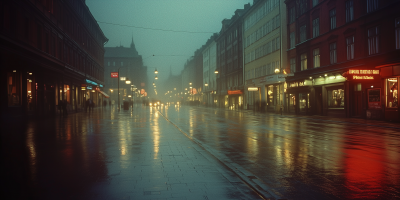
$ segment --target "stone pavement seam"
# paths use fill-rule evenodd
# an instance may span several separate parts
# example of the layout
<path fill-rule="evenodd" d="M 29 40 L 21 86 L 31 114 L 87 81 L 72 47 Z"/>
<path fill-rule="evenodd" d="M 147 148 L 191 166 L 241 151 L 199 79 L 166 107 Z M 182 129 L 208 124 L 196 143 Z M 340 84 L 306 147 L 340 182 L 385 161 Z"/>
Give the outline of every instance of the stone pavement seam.
<path fill-rule="evenodd" d="M 220 163 L 232 172 L 244 183 L 254 191 L 263 199 L 269 200 L 276 199 L 282 199 L 282 197 L 279 197 L 275 195 L 277 191 L 272 192 L 273 189 L 269 188 L 266 184 L 261 182 L 261 179 L 260 179 L 253 175 L 254 176 L 248 176 L 249 172 L 246 171 L 248 170 L 242 169 L 238 169 L 230 164 L 229 163 L 233 163 L 230 159 L 224 156 L 223 157 L 225 158 L 221 159 L 209 148 L 205 148 L 206 145 L 200 141 L 195 138 L 191 137 L 174 123 L 166 117 L 163 113 L 158 110 L 157 110 L 160 114 L 162 116 L 170 123 L 175 127 L 189 139 L 198 145 Z M 259 183 L 257 183 L 250 178 L 251 177 L 256 177 Z M 223 155 L 218 155 L 221 156 Z"/>

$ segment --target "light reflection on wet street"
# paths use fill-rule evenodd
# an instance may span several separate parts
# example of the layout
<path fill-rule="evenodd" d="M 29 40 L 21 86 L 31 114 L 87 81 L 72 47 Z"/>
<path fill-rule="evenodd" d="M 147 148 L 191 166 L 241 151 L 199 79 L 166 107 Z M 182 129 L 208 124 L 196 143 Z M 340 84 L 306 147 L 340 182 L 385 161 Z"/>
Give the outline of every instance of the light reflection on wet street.
<path fill-rule="evenodd" d="M 2 148 L 1 153 L 2 165 L 1 176 L 2 188 L 1 199 L 123 199 L 261 199 L 258 195 L 230 171 L 204 150 L 182 134 L 155 109 L 139 105 L 128 111 L 121 110 L 119 114 L 115 107 L 99 108 L 95 109 L 93 113 L 78 113 L 53 119 L 33 120 L 26 122 L 7 122 L 8 131 L 2 133 Z"/>
<path fill-rule="evenodd" d="M 255 176 L 278 197 L 289 199 L 400 199 L 400 125 L 391 123 L 358 119 L 338 119 L 318 116 L 314 117 L 301 117 L 270 114 L 254 114 L 248 111 L 241 112 L 201 107 L 180 107 L 179 110 L 170 108 L 161 110 L 169 120 L 189 135 L 210 148 L 220 159 L 240 166 L 246 171 Z"/>
<path fill-rule="evenodd" d="M 8 131 L 2 134 L 2 194 L 11 195 L 12 199 L 261 199 L 251 188 L 252 187 L 268 198 L 278 199 L 400 199 L 400 124 L 354 119 L 337 119 L 325 117 L 307 117 L 261 114 L 245 111 L 238 112 L 220 109 L 171 105 L 159 108 L 137 105 L 131 110 L 118 112 L 115 108 L 95 109 L 94 113 L 79 113 L 57 118 L 7 124 Z"/>

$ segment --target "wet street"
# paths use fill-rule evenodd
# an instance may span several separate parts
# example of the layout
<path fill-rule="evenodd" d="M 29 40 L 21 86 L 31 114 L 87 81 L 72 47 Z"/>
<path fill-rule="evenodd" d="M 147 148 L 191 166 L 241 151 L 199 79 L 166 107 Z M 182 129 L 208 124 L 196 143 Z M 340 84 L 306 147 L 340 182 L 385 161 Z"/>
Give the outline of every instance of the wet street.
<path fill-rule="evenodd" d="M 6 131 L 2 131 L 2 168 L 1 172 L 2 194 L 10 199 L 263 199 L 400 199 L 400 124 L 358 119 L 342 119 L 323 117 L 264 114 L 254 113 L 250 111 L 233 111 L 202 107 L 177 106 L 173 105 L 157 108 L 135 105 L 132 110 L 119 112 L 114 108 L 96 108 L 93 113 L 77 113 L 51 119 L 16 122 L 8 120 L 7 124 L 1 124 Z"/>

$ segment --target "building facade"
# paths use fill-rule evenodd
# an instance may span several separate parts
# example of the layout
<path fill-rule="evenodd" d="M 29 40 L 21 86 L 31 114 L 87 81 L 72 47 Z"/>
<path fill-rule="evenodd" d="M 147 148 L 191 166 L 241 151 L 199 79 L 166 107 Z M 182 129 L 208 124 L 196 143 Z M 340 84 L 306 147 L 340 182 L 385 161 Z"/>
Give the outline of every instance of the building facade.
<path fill-rule="evenodd" d="M 286 0 L 288 16 L 287 31 L 289 44 L 287 47 L 289 68 L 294 72 L 294 76 L 285 78 L 287 86 L 286 93 L 287 103 L 285 107 L 288 112 L 300 114 L 325 115 L 340 117 L 354 117 L 373 118 L 391 120 L 399 120 L 399 107 L 397 101 L 399 97 L 397 90 L 399 82 L 398 77 L 400 73 L 399 19 L 400 15 L 398 11 L 400 0 L 367 0 L 363 1 L 347 0 L 325 1 L 319 0 Z"/>
<path fill-rule="evenodd" d="M 217 60 L 216 48 L 216 44 L 215 40 L 218 35 L 214 34 L 207 42 L 202 53 L 203 55 L 203 102 L 208 106 L 216 106 L 216 86 L 216 77 L 215 73 Z"/>
<path fill-rule="evenodd" d="M 129 47 L 125 47 L 121 45 L 116 47 L 105 47 L 104 63 L 105 69 L 104 77 L 105 83 L 105 90 L 110 96 L 110 100 L 112 104 L 118 103 L 118 83 L 119 81 L 120 97 L 120 104 L 124 101 L 132 101 L 136 100 L 140 101 L 140 96 L 143 95 L 142 93 L 146 92 L 148 87 L 147 72 L 147 67 L 143 65 L 142 57 L 137 51 L 134 44 L 133 37 L 131 43 Z M 131 83 L 127 85 L 124 80 L 121 80 L 122 77 L 131 81 Z M 113 77 L 112 73 L 119 73 L 119 78 Z M 138 91 L 142 94 L 134 93 Z M 131 90 L 137 88 L 134 92 Z"/>
<path fill-rule="evenodd" d="M 237 9 L 234 15 L 229 19 L 224 19 L 222 22 L 222 27 L 219 36 L 216 40 L 217 46 L 217 93 L 218 97 L 217 102 L 218 106 L 231 109 L 243 109 L 243 93 L 244 89 L 243 76 L 243 42 L 242 38 L 243 30 L 243 16 L 250 7 L 250 4 L 245 4 L 243 9 Z"/>
<path fill-rule="evenodd" d="M 283 1 L 275 0 L 267 0 L 265 1 L 255 1 L 251 8 L 244 17 L 244 32 L 243 36 L 244 44 L 244 51 L 245 91 L 246 97 L 245 101 L 246 109 L 257 109 L 261 111 L 275 112 L 279 112 L 285 103 L 284 94 L 284 87 L 285 77 L 292 74 L 286 69 L 287 53 L 281 48 L 287 45 L 286 38 L 286 6 Z"/>
<path fill-rule="evenodd" d="M 7 0 L 0 3 L 0 52 L 1 78 L 3 82 L 0 91 L 5 98 L 1 98 L 1 112 L 3 116 L 12 115 L 20 115 L 51 116 L 55 114 L 61 101 L 66 101 L 68 110 L 76 111 L 84 107 L 86 99 L 91 98 L 98 106 L 102 101 L 102 93 L 99 92 L 103 84 L 103 77 L 104 69 L 103 65 L 104 45 L 108 40 L 104 35 L 96 21 L 90 12 L 84 1 L 80 0 L 67 1 L 55 0 L 42 1 L 38 0 Z"/>
<path fill-rule="evenodd" d="M 194 104 L 203 103 L 202 90 L 203 92 L 203 57 L 202 52 L 204 48 L 204 46 L 203 46 L 199 49 L 198 49 L 194 52 L 194 56 L 188 59 L 184 66 L 184 68 L 182 71 L 182 84 L 181 84 L 183 99 L 184 102 L 188 102 L 192 104 L 196 103 Z"/>

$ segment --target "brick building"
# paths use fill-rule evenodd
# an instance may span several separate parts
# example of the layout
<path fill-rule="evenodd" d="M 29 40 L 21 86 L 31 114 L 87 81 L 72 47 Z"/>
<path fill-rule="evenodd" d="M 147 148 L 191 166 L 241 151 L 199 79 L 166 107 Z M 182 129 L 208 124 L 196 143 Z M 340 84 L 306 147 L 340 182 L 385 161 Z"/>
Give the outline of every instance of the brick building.
<path fill-rule="evenodd" d="M 288 62 L 287 66 L 295 76 L 286 77 L 285 97 L 287 101 L 285 107 L 286 111 L 299 114 L 324 115 L 343 117 L 361 117 L 394 120 L 399 120 L 399 112 L 397 100 L 399 98 L 397 90 L 399 82 L 400 70 L 399 20 L 400 14 L 399 10 L 400 0 L 367 0 L 363 1 L 349 0 L 286 0 L 287 14 L 287 44 Z"/>
<path fill-rule="evenodd" d="M 218 72 L 217 77 L 217 93 L 218 97 L 217 104 L 222 107 L 233 109 L 238 109 L 243 107 L 243 94 L 244 90 L 243 75 L 243 43 L 242 38 L 243 30 L 243 16 L 250 7 L 250 4 L 246 4 L 243 9 L 237 9 L 234 15 L 229 19 L 224 19 L 222 22 L 222 27 L 218 37 L 216 40 L 217 46 L 217 66 L 216 68 Z"/>

